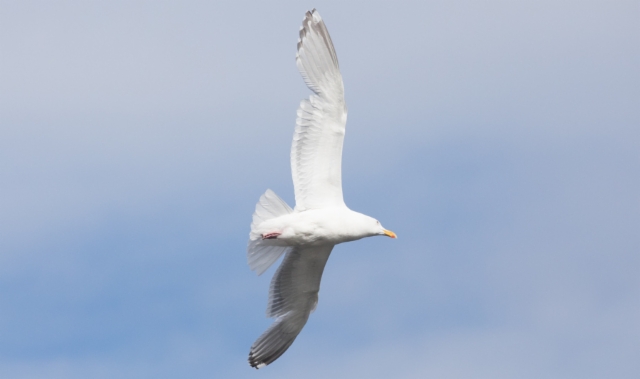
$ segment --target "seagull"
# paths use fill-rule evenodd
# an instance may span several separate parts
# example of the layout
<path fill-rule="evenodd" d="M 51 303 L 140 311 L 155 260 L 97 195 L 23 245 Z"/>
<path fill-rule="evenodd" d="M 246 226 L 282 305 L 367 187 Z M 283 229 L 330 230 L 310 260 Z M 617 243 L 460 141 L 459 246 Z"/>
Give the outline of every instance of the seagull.
<path fill-rule="evenodd" d="M 306 13 L 299 34 L 296 58 L 296 64 L 306 84 L 313 94 L 299 105 L 291 152 L 291 165 L 296 204 L 293 210 L 271 190 L 267 190 L 260 198 L 253 215 L 248 246 L 248 262 L 250 269 L 260 275 L 283 255 L 285 255 L 270 284 L 267 316 L 276 320 L 251 346 L 248 360 L 251 367 L 258 369 L 275 361 L 291 346 L 317 305 L 321 278 L 325 265 L 334 246 L 341 243 L 379 235 L 396 238 L 396 234 L 384 228 L 378 220 L 348 208 L 343 199 L 341 176 L 341 160 L 347 115 L 343 83 L 334 46 L 320 14 L 315 9 Z"/>

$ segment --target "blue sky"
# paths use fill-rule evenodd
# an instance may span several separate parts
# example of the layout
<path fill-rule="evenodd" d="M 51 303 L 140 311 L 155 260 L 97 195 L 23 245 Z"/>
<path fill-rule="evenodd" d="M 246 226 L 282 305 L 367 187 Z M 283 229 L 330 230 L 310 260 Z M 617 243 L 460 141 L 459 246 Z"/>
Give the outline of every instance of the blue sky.
<path fill-rule="evenodd" d="M 499 2 L 295 2 L 0 2 L 0 378 L 329 378 L 637 378 L 640 373 L 640 106 L 640 3 L 636 1 L 567 2 L 545 1 Z M 317 7 L 331 32 L 343 73 L 349 116 L 343 162 L 345 200 L 351 208 L 380 219 L 399 239 L 373 238 L 336 247 L 326 268 L 318 308 L 290 350 L 271 366 L 256 372 L 245 363 L 250 345 L 271 322 L 264 316 L 271 270 L 259 278 L 246 265 L 245 251 L 252 211 L 259 196 L 269 187 L 294 205 L 288 158 L 297 104 L 309 94 L 294 65 L 296 35 L 305 11 Z"/>

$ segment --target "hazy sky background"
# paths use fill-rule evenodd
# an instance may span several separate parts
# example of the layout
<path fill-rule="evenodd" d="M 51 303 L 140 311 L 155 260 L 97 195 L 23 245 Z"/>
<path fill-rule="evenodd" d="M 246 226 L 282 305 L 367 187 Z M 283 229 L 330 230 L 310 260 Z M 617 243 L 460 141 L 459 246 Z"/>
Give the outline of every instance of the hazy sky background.
<path fill-rule="evenodd" d="M 0 377 L 61 379 L 110 378 L 577 378 L 639 378 L 640 374 L 640 1 L 547 1 L 347 2 L 343 1 L 197 2 L 68 2 L 4 1 L 0 3 Z M 290 350 L 272 365 L 256 373 L 245 361 L 251 344 L 272 321 L 264 317 L 272 269 L 259 278 L 247 268 L 245 253 L 251 215 L 259 196 L 269 187 L 293 205 L 289 155 L 297 104 L 309 94 L 293 62 L 298 30 L 305 10 L 317 7 L 330 30 L 341 64 L 349 113 L 343 163 L 345 201 L 351 208 L 380 219 L 399 239 L 373 238 L 337 247 L 326 268 L 317 309 Z"/>

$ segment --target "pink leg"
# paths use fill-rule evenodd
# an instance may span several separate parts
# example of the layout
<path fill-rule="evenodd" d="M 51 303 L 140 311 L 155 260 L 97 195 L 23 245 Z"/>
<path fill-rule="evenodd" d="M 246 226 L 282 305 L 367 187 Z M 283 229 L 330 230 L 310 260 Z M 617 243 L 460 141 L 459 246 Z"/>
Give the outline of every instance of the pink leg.
<path fill-rule="evenodd" d="M 274 233 L 270 233 L 264 234 L 262 236 L 263 241 L 265 239 L 276 239 L 282 233 L 275 232 Z"/>

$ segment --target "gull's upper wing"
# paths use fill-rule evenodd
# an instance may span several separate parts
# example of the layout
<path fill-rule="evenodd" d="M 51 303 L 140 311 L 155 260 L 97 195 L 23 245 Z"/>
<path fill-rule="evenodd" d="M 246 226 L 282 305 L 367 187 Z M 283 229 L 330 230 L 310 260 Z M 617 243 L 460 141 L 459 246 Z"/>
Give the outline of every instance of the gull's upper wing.
<path fill-rule="evenodd" d="M 291 153 L 291 162 L 297 210 L 315 209 L 329 206 L 344 205 L 341 178 L 341 160 L 347 113 L 344 97 L 344 89 L 337 58 L 330 36 L 318 12 L 314 10 L 306 13 L 300 32 L 296 61 L 298 67 L 307 85 L 314 93 L 308 100 L 303 100 L 297 112 L 297 118 Z"/>
<path fill-rule="evenodd" d="M 267 313 L 268 317 L 276 317 L 274 323 L 253 343 L 249 356 L 249 362 L 252 367 L 260 368 L 273 362 L 285 352 L 293 342 L 306 323 L 310 313 L 314 310 L 318 300 L 318 294 L 322 273 L 334 245 L 312 247 L 299 247 L 287 252 L 271 283 Z"/>

